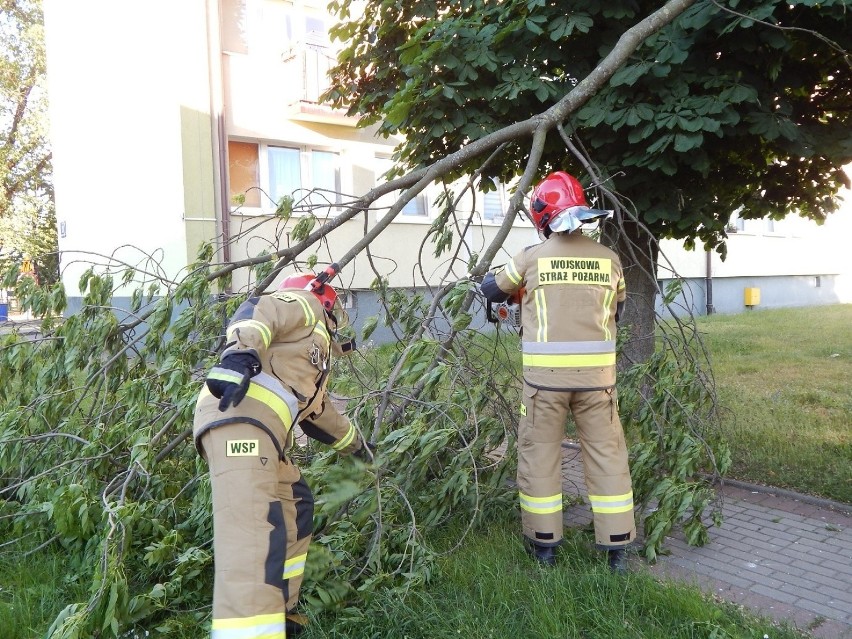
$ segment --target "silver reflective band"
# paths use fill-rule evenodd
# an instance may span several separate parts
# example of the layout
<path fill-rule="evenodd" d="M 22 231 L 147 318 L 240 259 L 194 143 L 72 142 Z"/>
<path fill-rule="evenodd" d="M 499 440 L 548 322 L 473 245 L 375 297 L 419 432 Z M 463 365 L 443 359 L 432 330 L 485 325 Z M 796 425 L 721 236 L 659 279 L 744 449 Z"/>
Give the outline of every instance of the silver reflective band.
<path fill-rule="evenodd" d="M 602 353 L 610 353 L 615 351 L 616 345 L 615 340 L 608 340 L 604 341 L 553 342 L 522 342 L 522 352 L 529 354 L 579 354 Z"/>
<path fill-rule="evenodd" d="M 251 382 L 260 386 L 272 393 L 283 401 L 287 406 L 290 412 L 291 420 L 295 418 L 299 411 L 297 398 L 291 392 L 287 390 L 279 380 L 275 377 L 266 373 L 262 372 L 251 379 Z M 287 428 L 292 427 L 292 424 L 284 424 Z"/>

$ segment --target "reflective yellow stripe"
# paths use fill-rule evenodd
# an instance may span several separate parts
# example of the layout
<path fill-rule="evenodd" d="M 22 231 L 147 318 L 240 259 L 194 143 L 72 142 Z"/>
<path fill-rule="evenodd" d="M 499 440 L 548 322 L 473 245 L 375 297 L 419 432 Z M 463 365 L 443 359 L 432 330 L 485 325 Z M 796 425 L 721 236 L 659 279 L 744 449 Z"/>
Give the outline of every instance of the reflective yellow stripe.
<path fill-rule="evenodd" d="M 276 413 L 283 424 L 285 428 L 289 429 L 293 422 L 293 419 L 288 406 L 281 398 L 271 391 L 256 384 L 251 384 L 248 389 L 247 396 L 263 403 Z"/>
<path fill-rule="evenodd" d="M 317 323 L 314 328 L 313 332 L 321 336 L 324 340 L 327 347 L 330 343 L 330 337 L 327 329 L 323 323 Z"/>
<path fill-rule="evenodd" d="M 283 579 L 290 579 L 304 573 L 307 554 L 306 553 L 287 560 L 284 565 Z"/>
<path fill-rule="evenodd" d="M 541 354 L 534 354 L 526 353 L 522 355 L 522 362 L 523 366 L 538 367 L 562 368 L 604 367 L 615 365 L 616 359 L 615 353 L 592 354 L 555 355 Z"/>
<path fill-rule="evenodd" d="M 527 414 L 526 406 L 522 403 L 520 406 L 520 415 L 522 416 L 526 416 Z"/>
<path fill-rule="evenodd" d="M 333 450 L 340 450 L 346 448 L 355 439 L 356 431 L 354 425 L 350 424 L 349 429 L 345 436 L 337 442 L 332 445 Z"/>
<path fill-rule="evenodd" d="M 236 339 L 231 335 L 236 329 L 251 328 L 259 332 L 265 347 L 268 348 L 271 342 L 271 329 L 265 324 L 256 320 L 249 319 L 235 322 L 228 327 L 226 335 L 229 341 Z"/>
<path fill-rule="evenodd" d="M 547 341 L 547 312 L 546 297 L 542 288 L 537 288 L 534 293 L 534 301 L 538 326 L 536 341 L 541 342 Z"/>
<path fill-rule="evenodd" d="M 305 314 L 306 321 L 305 325 L 308 326 L 316 324 L 316 317 L 311 307 L 307 300 L 297 295 L 293 295 L 293 299 L 295 299 L 302 307 Z"/>
<path fill-rule="evenodd" d="M 534 514 L 548 514 L 562 511 L 562 495 L 561 493 L 547 497 L 533 497 L 523 493 L 519 493 L 521 509 Z"/>
<path fill-rule="evenodd" d="M 603 307 L 603 314 L 602 327 L 604 334 L 604 340 L 612 340 L 612 335 L 609 329 L 609 319 L 611 315 L 611 303 L 615 292 L 610 289 L 606 291 Z"/>
<path fill-rule="evenodd" d="M 214 379 L 238 384 L 242 381 L 243 377 L 235 372 L 231 372 L 226 369 L 215 367 L 208 373 L 208 379 Z"/>
<path fill-rule="evenodd" d="M 246 395 L 268 406 L 279 418 L 286 429 L 289 430 L 293 423 L 292 413 L 287 402 L 274 392 L 260 385 L 263 380 L 251 381 Z M 232 381 L 239 382 L 242 378 L 237 375 L 231 376 L 226 373 L 219 373 L 212 369 L 208 377 L 215 379 L 221 379 L 225 381 Z M 197 403 L 208 396 L 213 396 L 205 384 L 202 388 L 198 398 Z M 294 407 L 296 401 L 293 397 Z M 260 376 L 266 376 L 262 372 Z"/>
<path fill-rule="evenodd" d="M 617 290 L 620 292 L 625 290 L 626 288 L 626 284 L 624 278 L 620 279 L 617 286 Z"/>
<path fill-rule="evenodd" d="M 633 495 L 632 491 L 626 494 L 609 496 L 593 495 L 589 495 L 589 499 L 594 513 L 619 513 L 632 511 L 634 507 Z"/>
<path fill-rule="evenodd" d="M 516 285 L 520 283 L 521 277 L 512 259 L 506 265 L 504 270 L 507 276 L 512 283 Z"/>
<path fill-rule="evenodd" d="M 212 619 L 212 639 L 282 639 L 285 635 L 285 613 L 277 613 L 240 618 Z"/>

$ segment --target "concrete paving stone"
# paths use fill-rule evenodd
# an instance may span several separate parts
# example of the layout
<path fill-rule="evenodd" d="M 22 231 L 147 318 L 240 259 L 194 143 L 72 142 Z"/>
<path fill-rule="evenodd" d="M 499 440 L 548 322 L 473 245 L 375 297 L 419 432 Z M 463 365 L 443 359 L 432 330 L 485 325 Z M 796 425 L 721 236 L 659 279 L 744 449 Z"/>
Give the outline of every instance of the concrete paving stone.
<path fill-rule="evenodd" d="M 821 577 L 832 580 L 836 583 L 838 581 L 836 567 L 835 569 L 836 560 L 823 558 L 823 560 L 819 563 L 813 561 L 797 559 L 789 564 L 792 567 L 809 572 L 814 575 L 818 575 Z"/>
<path fill-rule="evenodd" d="M 830 540 L 835 539 L 843 539 L 843 537 L 838 537 L 830 531 L 828 531 L 824 528 L 811 531 L 802 530 L 799 534 L 800 539 L 806 539 L 820 543 L 829 543 Z"/>
<path fill-rule="evenodd" d="M 759 526 L 757 532 L 769 539 L 775 540 L 776 542 L 780 543 L 781 541 L 796 542 L 801 538 L 799 535 L 783 530 L 777 530 L 764 526 Z"/>
<path fill-rule="evenodd" d="M 756 614 L 807 632 L 814 639 L 852 639 L 852 511 L 847 512 L 805 496 L 798 500 L 787 493 L 771 494 L 772 489 L 725 485 L 717 490 L 723 505 L 723 526 L 709 528 L 710 542 L 703 547 L 688 546 L 681 529 L 675 530 L 665 539 L 665 550 L 670 554 L 661 556 L 652 567 L 638 558 L 633 563 L 643 566 L 657 578 L 678 581 L 697 586 L 704 591 L 747 608 Z M 563 465 L 566 493 L 585 495 L 581 461 L 576 450 Z M 583 516 L 584 526 L 593 520 L 588 505 L 584 504 L 582 510 L 566 509 L 566 520 Z M 637 513 L 639 521 L 646 513 Z"/>
<path fill-rule="evenodd" d="M 784 549 L 784 555 L 792 559 L 802 559 L 807 560 L 809 559 L 819 561 L 823 555 L 828 555 L 823 550 L 817 549 L 802 547 L 794 543 L 790 546 Z M 770 559 L 776 554 L 771 551 L 763 548 L 758 548 L 755 552 L 760 556 Z"/>
<path fill-rule="evenodd" d="M 815 621 L 815 626 L 810 630 L 811 634 L 814 639 L 852 639 L 852 627 L 844 623 L 831 620 L 826 620 L 820 619 Z"/>
<path fill-rule="evenodd" d="M 730 573 L 722 575 L 718 570 L 708 564 L 699 564 L 688 561 L 675 560 L 670 562 L 679 569 L 678 573 L 681 578 L 688 579 L 697 582 L 705 582 L 710 579 L 726 584 L 728 588 L 734 587 L 746 591 L 752 589 L 757 583 L 745 576 Z M 671 570 L 671 566 L 668 566 L 668 570 Z"/>
<path fill-rule="evenodd" d="M 752 583 L 770 583 L 775 586 L 779 587 L 784 584 L 773 577 L 762 575 L 747 574 L 742 571 L 733 569 L 730 565 L 718 560 L 710 558 L 703 558 L 692 562 L 696 572 L 720 579 L 742 587 L 746 587 Z M 679 565 L 687 567 L 684 563 Z"/>
<path fill-rule="evenodd" d="M 805 597 L 807 593 L 814 592 L 819 584 L 810 579 L 805 575 L 786 574 L 783 579 L 783 583 L 779 590 L 793 594 L 797 593 L 801 596 Z"/>
<path fill-rule="evenodd" d="M 817 586 L 814 593 L 812 593 L 815 600 L 823 601 L 827 598 L 836 603 L 840 606 L 842 610 L 852 610 L 852 595 L 841 591 L 837 583 L 831 585 L 821 584 Z M 809 598 L 807 595 L 802 598 Z"/>
<path fill-rule="evenodd" d="M 852 550 L 848 545 L 850 540 L 848 536 L 844 537 L 838 536 L 830 536 L 825 539 L 824 543 L 830 547 L 837 548 L 837 552 L 847 559 L 852 559 Z"/>
<path fill-rule="evenodd" d="M 783 522 L 791 531 L 800 531 L 800 534 L 817 533 L 826 528 L 821 522 L 816 522 L 813 520 L 807 520 L 790 517 L 791 516 L 784 515 Z"/>
<path fill-rule="evenodd" d="M 732 562 L 740 562 L 748 568 L 752 564 L 760 565 L 774 570 L 778 570 L 777 562 L 771 561 L 756 555 L 753 549 L 747 548 L 736 548 L 732 546 L 726 546 L 724 551 L 720 552 L 720 556 L 729 556 Z"/>
<path fill-rule="evenodd" d="M 847 613 L 832 606 L 802 598 L 793 603 L 797 606 L 816 613 L 833 620 L 846 622 L 852 620 Z"/>
<path fill-rule="evenodd" d="M 740 525 L 739 530 L 741 536 L 754 541 L 756 548 L 767 549 L 769 544 L 784 544 L 788 545 L 794 543 L 797 539 L 796 537 L 782 533 L 777 535 L 773 534 L 769 534 L 758 527 L 747 527 L 744 525 Z"/>
<path fill-rule="evenodd" d="M 803 532 L 800 537 L 801 542 L 819 545 L 827 550 L 835 553 L 839 551 L 847 560 L 852 560 L 852 551 L 847 548 L 847 544 L 852 544 L 852 536 L 848 537 L 836 537 L 828 533 L 816 531 L 814 532 Z"/>
<path fill-rule="evenodd" d="M 838 573 L 842 573 L 847 582 L 852 581 L 852 561 L 845 559 L 836 557 L 829 554 L 828 560 L 833 561 L 834 570 Z"/>
<path fill-rule="evenodd" d="M 801 597 L 790 593 L 783 592 L 778 588 L 765 585 L 761 583 L 751 587 L 752 591 L 766 596 L 776 600 L 788 603 L 794 605 L 801 600 Z"/>

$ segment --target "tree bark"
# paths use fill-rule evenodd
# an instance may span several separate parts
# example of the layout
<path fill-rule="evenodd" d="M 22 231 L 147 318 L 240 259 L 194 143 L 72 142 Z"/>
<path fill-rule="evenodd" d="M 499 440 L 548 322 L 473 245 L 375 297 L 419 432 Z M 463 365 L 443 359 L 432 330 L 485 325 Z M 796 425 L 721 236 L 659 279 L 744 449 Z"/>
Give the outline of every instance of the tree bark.
<path fill-rule="evenodd" d="M 619 372 L 635 364 L 647 361 L 655 351 L 656 301 L 659 290 L 656 275 L 659 250 L 657 241 L 642 224 L 629 220 L 618 225 L 607 225 L 604 229 L 604 241 L 617 252 L 621 260 L 627 288 L 627 300 L 618 327 L 627 327 L 629 331 L 628 340 L 619 351 L 618 368 Z"/>

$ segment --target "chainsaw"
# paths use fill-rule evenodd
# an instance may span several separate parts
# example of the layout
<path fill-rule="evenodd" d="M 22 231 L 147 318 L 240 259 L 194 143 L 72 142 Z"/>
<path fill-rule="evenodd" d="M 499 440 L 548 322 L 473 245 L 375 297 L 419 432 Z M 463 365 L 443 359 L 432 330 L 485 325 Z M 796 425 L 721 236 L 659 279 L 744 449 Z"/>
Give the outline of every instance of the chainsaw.
<path fill-rule="evenodd" d="M 486 307 L 486 318 L 488 322 L 496 324 L 500 323 L 517 328 L 521 328 L 521 311 L 522 307 L 521 302 L 524 292 L 522 289 L 505 301 L 495 303 L 487 302 Z"/>

